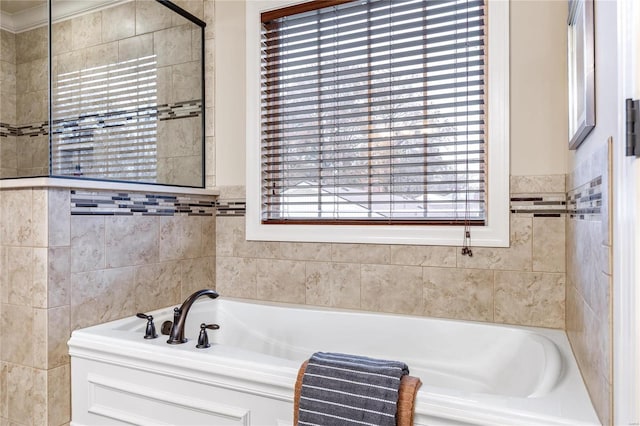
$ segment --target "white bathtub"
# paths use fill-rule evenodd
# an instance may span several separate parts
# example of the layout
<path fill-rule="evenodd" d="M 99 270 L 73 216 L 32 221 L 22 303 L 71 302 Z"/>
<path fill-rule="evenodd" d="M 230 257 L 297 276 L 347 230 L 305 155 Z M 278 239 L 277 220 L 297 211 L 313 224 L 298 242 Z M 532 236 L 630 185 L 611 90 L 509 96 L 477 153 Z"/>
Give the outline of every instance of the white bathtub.
<path fill-rule="evenodd" d="M 556 425 L 599 424 L 563 331 L 406 316 L 367 313 L 271 303 L 249 302 L 221 297 L 214 300 L 204 298 L 194 304 L 188 317 L 186 331 L 189 342 L 181 345 L 168 345 L 163 334 L 153 340 L 142 339 L 146 321 L 133 317 L 75 331 L 69 342 L 72 367 L 72 425 L 140 424 L 145 425 L 288 425 L 292 424 L 293 388 L 298 366 L 315 351 L 336 351 L 404 361 L 409 365 L 412 375 L 419 376 L 423 383 L 416 400 L 415 425 Z M 220 324 L 220 330 L 209 331 L 210 349 L 195 349 L 197 334 L 201 322 Z M 162 321 L 172 318 L 172 306 L 152 313 L 159 333 Z"/>

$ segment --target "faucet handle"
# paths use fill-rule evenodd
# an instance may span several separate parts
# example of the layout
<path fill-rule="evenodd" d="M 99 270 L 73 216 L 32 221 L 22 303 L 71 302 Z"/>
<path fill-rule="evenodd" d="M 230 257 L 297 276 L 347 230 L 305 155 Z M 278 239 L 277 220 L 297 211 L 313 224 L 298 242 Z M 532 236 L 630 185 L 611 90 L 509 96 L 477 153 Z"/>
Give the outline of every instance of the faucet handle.
<path fill-rule="evenodd" d="M 195 346 L 200 349 L 211 347 L 210 346 L 206 329 L 216 330 L 221 327 L 217 324 L 208 324 L 202 323 L 200 326 L 200 333 L 198 339 L 198 344 Z"/>
<path fill-rule="evenodd" d="M 142 313 L 138 313 L 135 315 L 139 318 L 148 320 L 147 321 L 147 322 L 144 339 L 153 339 L 158 337 L 153 320 L 153 316 Z"/>

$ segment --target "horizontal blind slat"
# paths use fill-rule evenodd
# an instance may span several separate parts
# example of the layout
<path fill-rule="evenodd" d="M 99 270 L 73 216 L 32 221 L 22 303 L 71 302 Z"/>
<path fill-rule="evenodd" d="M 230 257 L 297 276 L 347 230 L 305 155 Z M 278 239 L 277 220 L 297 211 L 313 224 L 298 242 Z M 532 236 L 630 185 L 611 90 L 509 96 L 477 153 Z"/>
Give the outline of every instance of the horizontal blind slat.
<path fill-rule="evenodd" d="M 385 60 L 394 61 L 418 55 L 449 55 L 461 49 L 468 49 L 473 48 L 476 53 L 484 42 L 484 34 L 478 30 L 477 34 L 468 34 L 469 40 L 460 41 L 453 36 L 444 36 L 442 41 L 450 42 L 423 46 L 423 41 L 419 39 L 408 41 L 394 46 L 394 51 L 390 54 L 386 46 L 373 46 L 365 50 L 342 50 L 334 53 L 330 56 L 326 56 L 319 60 L 323 53 L 330 52 L 329 48 L 315 52 L 311 55 L 304 56 L 298 55 L 287 58 L 273 58 L 265 57 L 264 60 L 269 60 L 278 65 L 278 70 L 271 73 L 273 66 L 264 66 L 265 76 L 269 78 L 280 76 L 280 71 L 285 67 L 291 70 L 319 66 L 314 64 L 329 64 L 333 61 L 338 62 L 362 59 L 367 56 L 372 62 L 379 62 Z"/>
<path fill-rule="evenodd" d="M 332 9 L 327 8 L 323 11 L 310 12 L 305 14 L 289 16 L 272 24 L 264 23 L 268 33 L 281 33 L 283 23 L 289 28 L 295 28 L 297 32 L 303 33 L 316 30 L 317 21 L 335 20 L 335 25 L 348 28 L 348 24 L 362 20 L 363 15 L 367 16 L 368 20 L 375 22 L 391 15 L 402 16 L 419 9 L 423 9 L 423 16 L 429 16 L 440 15 L 449 16 L 463 10 L 479 8 L 483 6 L 483 0 L 477 0 L 466 2 L 453 1 L 441 2 L 430 0 L 421 4 L 416 7 L 416 2 L 392 0 L 385 3 L 379 1 L 374 5 L 363 2 L 345 5 Z"/>
<path fill-rule="evenodd" d="M 431 50 L 440 45 L 450 49 L 455 45 L 455 41 L 464 41 L 468 42 L 482 40 L 484 36 L 484 19 L 478 19 L 473 22 L 465 22 L 455 23 L 448 26 L 432 28 L 425 27 L 414 31 L 403 31 L 404 27 L 408 28 L 415 27 L 414 22 L 392 23 L 373 29 L 369 28 L 362 32 L 345 34 L 338 30 L 332 30 L 335 38 L 321 39 L 318 34 L 311 34 L 298 43 L 281 45 L 274 47 L 268 47 L 278 42 L 278 39 L 264 38 L 260 54 L 266 59 L 275 64 L 293 67 L 298 59 L 313 57 L 320 58 L 324 61 L 339 59 L 345 60 L 352 56 L 361 54 L 365 52 L 375 58 L 387 51 L 383 48 L 388 44 L 388 39 L 392 38 L 395 45 L 410 52 L 423 51 L 427 48 L 422 42 L 428 37 Z M 407 52 L 397 52 L 406 56 Z"/>
<path fill-rule="evenodd" d="M 466 116 L 472 116 L 474 117 L 483 113 L 482 109 L 477 111 L 469 111 L 437 113 L 432 114 L 429 119 L 442 119 Z M 388 123 L 390 119 L 390 114 L 379 113 L 381 114 L 371 115 L 369 119 L 361 122 L 371 126 Z M 345 113 L 341 114 L 341 119 L 363 117 L 363 113 Z M 393 111 L 396 113 L 407 113 L 415 110 L 415 107 L 405 107 L 403 108 L 397 108 Z M 318 128 L 319 126 L 315 123 L 312 125 L 296 128 L 297 131 L 304 131 Z M 292 118 L 285 123 L 297 123 L 298 121 Z M 333 125 L 333 123 L 327 123 L 326 126 Z M 273 124 L 282 124 L 277 122 L 276 122 Z"/>
<path fill-rule="evenodd" d="M 482 65 L 474 63 L 472 69 L 463 71 L 461 67 L 450 67 L 440 74 L 438 69 L 432 74 L 425 76 L 420 74 L 431 73 L 425 69 L 421 73 L 416 70 L 409 70 L 396 74 L 377 74 L 368 80 L 364 76 L 353 74 L 355 76 L 346 76 L 341 80 L 330 79 L 325 80 L 308 77 L 303 84 L 292 85 L 296 82 L 281 82 L 272 87 L 279 90 L 277 95 L 267 94 L 261 100 L 268 103 L 281 104 L 283 100 L 294 101 L 298 98 L 316 99 L 335 95 L 341 93 L 356 93 L 366 91 L 371 92 L 371 97 L 393 87 L 391 94 L 396 94 L 406 90 L 407 85 L 428 83 L 432 85 L 443 84 L 440 90 L 446 88 L 443 82 L 459 79 L 457 87 L 483 85 L 484 70 L 475 68 Z M 432 90 L 438 90 L 437 86 Z"/>

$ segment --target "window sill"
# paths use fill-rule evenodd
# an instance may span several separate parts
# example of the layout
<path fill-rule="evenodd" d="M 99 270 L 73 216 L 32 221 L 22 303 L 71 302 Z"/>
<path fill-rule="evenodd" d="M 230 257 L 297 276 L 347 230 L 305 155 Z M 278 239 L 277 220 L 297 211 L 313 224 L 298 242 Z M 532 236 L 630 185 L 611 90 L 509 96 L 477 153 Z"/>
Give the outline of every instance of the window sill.
<path fill-rule="evenodd" d="M 400 244 L 405 245 L 429 245 L 462 246 L 464 227 L 460 226 L 420 226 L 402 225 L 390 226 L 378 225 L 374 226 L 342 225 L 289 225 L 261 224 L 259 220 L 248 207 L 246 221 L 246 240 L 334 243 Z M 492 225 L 471 227 L 471 242 L 472 246 L 495 247 L 509 247 L 509 222 L 508 218 Z"/>

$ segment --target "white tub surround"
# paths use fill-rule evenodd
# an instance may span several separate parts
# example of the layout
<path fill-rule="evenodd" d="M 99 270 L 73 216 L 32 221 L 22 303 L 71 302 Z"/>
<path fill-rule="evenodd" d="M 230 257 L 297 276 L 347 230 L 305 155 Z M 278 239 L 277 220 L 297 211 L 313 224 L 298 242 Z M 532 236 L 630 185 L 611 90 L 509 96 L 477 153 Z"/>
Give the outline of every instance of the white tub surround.
<path fill-rule="evenodd" d="M 200 300 L 192 306 L 185 330 L 189 343 L 168 346 L 165 335 L 153 340 L 143 339 L 146 321 L 133 317 L 74 331 L 69 344 L 72 361 L 72 425 L 150 424 L 291 425 L 295 378 L 300 364 L 317 350 L 350 353 L 407 362 L 413 375 L 424 381 L 416 399 L 415 425 L 450 425 L 454 424 L 569 425 L 598 423 L 564 333 L 554 330 L 493 325 L 470 322 L 314 308 L 272 303 L 253 303 L 221 297 L 215 300 Z M 210 349 L 195 349 L 197 334 L 201 322 L 220 324 L 220 330 L 209 331 Z M 171 307 L 153 313 L 157 328 L 174 314 Z"/>

